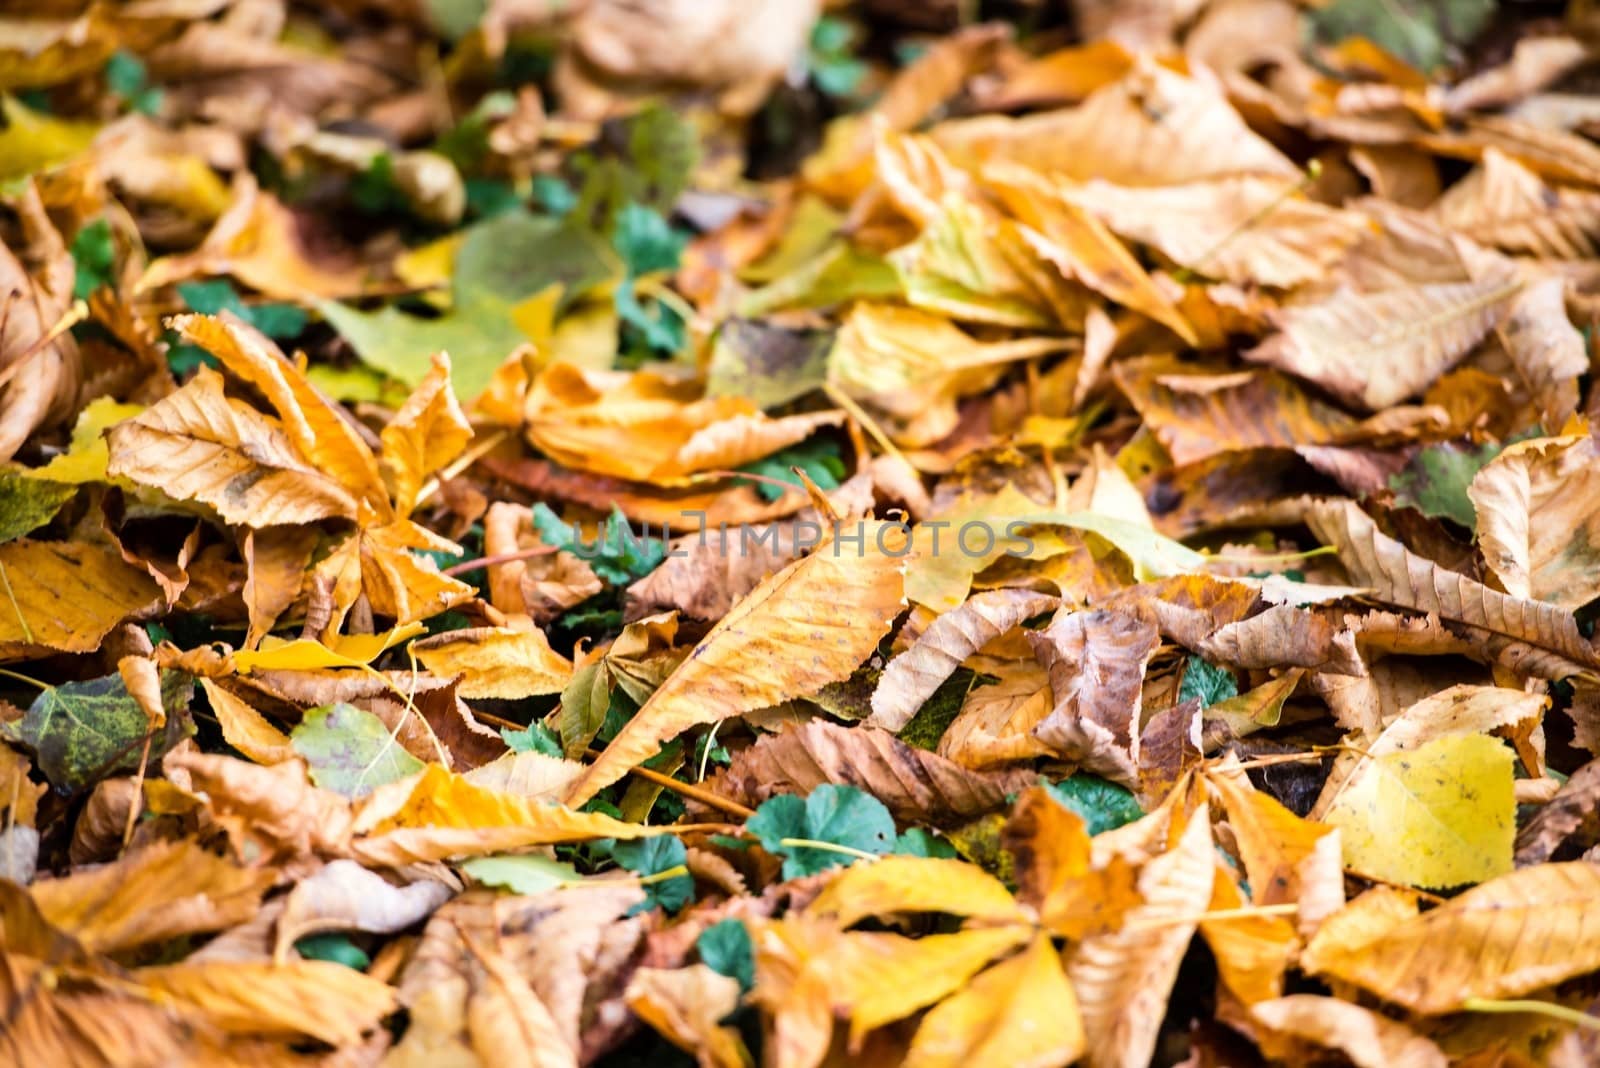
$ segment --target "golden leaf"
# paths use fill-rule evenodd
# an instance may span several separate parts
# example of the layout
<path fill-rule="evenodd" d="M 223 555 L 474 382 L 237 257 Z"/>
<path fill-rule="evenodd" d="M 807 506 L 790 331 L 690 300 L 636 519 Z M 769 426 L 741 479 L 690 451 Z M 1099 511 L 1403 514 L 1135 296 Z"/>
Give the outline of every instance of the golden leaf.
<path fill-rule="evenodd" d="M 136 981 L 153 994 L 170 1000 L 180 1009 L 201 1013 L 207 1022 L 227 1032 L 241 1034 L 303 1034 L 337 1046 L 354 1044 L 398 1006 L 393 987 L 342 965 L 313 959 L 282 964 L 268 964 L 245 961 L 190 962 L 140 969 L 133 974 Z"/>
<path fill-rule="evenodd" d="M 1037 936 L 1023 952 L 980 973 L 969 985 L 931 1010 L 919 1025 L 904 1063 L 910 1068 L 958 1068 L 969 1065 L 1027 1065 L 1043 1067 L 1073 1063 L 1085 1050 L 1085 1037 L 1073 991 L 1049 937 Z"/>
<path fill-rule="evenodd" d="M 295 754 L 289 737 L 268 721 L 252 706 L 210 678 L 200 678 L 200 682 L 212 711 L 216 717 L 224 738 L 230 745 L 258 763 L 270 765 L 294 758 Z"/>
<path fill-rule="evenodd" d="M 175 499 L 196 499 L 213 506 L 226 522 L 262 526 L 311 522 L 330 517 L 355 518 L 356 500 L 341 483 L 304 459 L 278 424 L 244 404 L 224 396 L 221 376 L 203 367 L 182 389 L 110 430 L 108 473 L 157 487 Z"/>
<path fill-rule="evenodd" d="M 866 519 L 852 535 L 848 551 L 830 530 L 812 553 L 765 580 L 716 625 L 628 722 L 567 796 L 568 804 L 579 806 L 686 729 L 764 708 L 847 677 L 876 647 L 903 605 L 902 561 L 892 553 L 904 539 L 891 525 Z M 800 647 L 807 651 L 803 660 L 790 655 Z"/>
<path fill-rule="evenodd" d="M 1199 274 L 1234 282 L 1287 288 L 1322 277 L 1370 227 L 1361 216 L 1297 196 L 1295 184 L 1285 179 L 1236 176 L 1189 184 L 1149 188 L 1128 188 L 1097 180 L 1062 188 L 1061 196 L 1095 216 L 1124 238 L 1154 247 L 1177 264 Z"/>
<path fill-rule="evenodd" d="M 302 370 L 288 360 L 267 337 L 232 316 L 185 315 L 174 317 L 172 325 L 187 340 L 213 353 L 229 372 L 258 390 L 271 404 L 300 457 L 321 472 L 334 478 L 353 496 L 377 508 L 382 516 L 389 512 L 388 496 L 370 449 L 345 416 L 309 382 Z M 253 520 L 250 525 L 261 527 L 272 524 Z"/>
<path fill-rule="evenodd" d="M 1141 902 L 1134 888 L 1134 871 L 1119 855 L 1097 868 L 1093 866 L 1091 841 L 1082 819 L 1041 788 L 1031 788 L 1022 794 L 1003 832 L 1002 841 L 1014 860 L 1019 900 L 1034 910 L 1041 924 L 1058 936 L 1078 940 L 1115 930 L 1124 914 Z"/>
<path fill-rule="evenodd" d="M 1285 917 L 1259 914 L 1234 916 L 1200 921 L 1199 930 L 1216 960 L 1219 976 L 1232 994 L 1247 1005 L 1278 997 L 1282 993 L 1284 976 L 1299 947 L 1299 939 L 1294 926 Z M 1245 901 L 1230 869 L 1219 862 L 1213 880 L 1213 891 L 1207 911 L 1222 912 L 1240 909 Z"/>
<path fill-rule="evenodd" d="M 829 883 L 807 908 L 808 914 L 833 917 L 841 927 L 849 927 L 870 915 L 900 912 L 941 912 L 991 922 L 1024 922 L 1028 919 L 1002 883 L 972 863 L 950 859 L 890 855 L 873 863 L 849 867 Z"/>
<path fill-rule="evenodd" d="M 459 691 L 464 698 L 518 699 L 536 695 L 561 692 L 571 677 L 573 664 L 552 650 L 545 635 L 540 629 L 476 628 L 435 635 L 412 644 L 411 649 L 428 671 L 441 677 L 461 676 Z"/>
<path fill-rule="evenodd" d="M 1393 913 L 1381 924 L 1366 924 L 1358 929 L 1329 920 L 1308 947 L 1302 962 L 1310 972 L 1350 982 L 1417 1013 L 1432 1015 L 1459 1010 L 1468 999 L 1515 997 L 1600 968 L 1600 929 L 1586 922 L 1600 888 L 1600 866 L 1577 862 L 1538 865 L 1499 876 L 1422 915 Z"/>
<path fill-rule="evenodd" d="M 743 1068 L 751 1061 L 736 1028 L 719 1023 L 737 1008 L 740 997 L 739 981 L 714 971 L 704 963 L 678 969 L 638 968 L 629 980 L 624 995 L 630 1009 L 663 1036 L 688 1053 L 697 1054 L 706 1068 Z"/>
<path fill-rule="evenodd" d="M 416 502 L 418 492 L 429 474 L 444 467 L 460 454 L 474 435 L 450 385 L 451 364 L 447 353 L 437 353 L 432 357 L 430 370 L 400 409 L 382 430 L 383 465 L 388 474 L 396 511 L 402 516 L 409 515 Z"/>
<path fill-rule="evenodd" d="M 1484 151 L 1481 166 L 1450 187 L 1431 209 L 1443 225 L 1476 241 L 1513 253 L 1529 254 L 1546 259 L 1580 259 L 1594 255 L 1600 235 L 1600 194 L 1583 190 L 1550 187 L 1532 171 L 1504 152 L 1491 147 Z"/>
<path fill-rule="evenodd" d="M 0 653 L 0 659 L 14 659 L 40 647 L 68 652 L 91 652 L 124 619 L 164 601 L 159 588 L 143 570 L 128 565 L 114 549 L 82 542 L 46 542 L 21 539 L 0 545 Z"/>

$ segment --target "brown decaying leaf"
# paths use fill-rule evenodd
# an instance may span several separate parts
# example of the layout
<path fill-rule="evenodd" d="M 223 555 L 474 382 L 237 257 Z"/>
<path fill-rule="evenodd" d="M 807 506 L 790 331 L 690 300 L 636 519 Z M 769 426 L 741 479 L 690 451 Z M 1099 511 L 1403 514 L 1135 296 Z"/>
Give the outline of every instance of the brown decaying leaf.
<path fill-rule="evenodd" d="M 952 825 L 1003 807 L 1007 796 L 1038 781 L 1032 770 L 975 772 L 933 753 L 907 745 L 888 732 L 865 726 L 846 727 L 817 719 L 761 739 L 735 754 L 729 767 L 706 784 L 721 794 L 752 807 L 783 792 L 805 795 L 818 786 L 833 783 L 855 786 L 882 801 L 900 821 L 925 821 L 937 826 Z"/>
<path fill-rule="evenodd" d="M 1091 841 L 1081 818 L 1040 788 L 1024 791 L 1002 833 L 1002 843 L 1015 860 L 1018 899 L 1034 910 L 1041 924 L 1058 936 L 1078 940 L 1115 931 L 1128 911 L 1140 904 L 1133 868 L 1119 855 L 1097 867 L 1093 864 Z"/>
<path fill-rule="evenodd" d="M 1251 1017 L 1269 1030 L 1262 1040 L 1263 1052 L 1289 1061 L 1304 1053 L 1298 1042 L 1341 1052 L 1358 1068 L 1446 1068 L 1450 1060 L 1434 1043 L 1403 1024 L 1354 1003 L 1311 994 L 1295 994 L 1251 1005 Z"/>
<path fill-rule="evenodd" d="M 71 304 L 74 285 L 74 261 L 43 207 L 36 187 L 30 182 L 24 189 L 19 206 L 26 244 L 17 251 L 0 242 L 0 349 L 0 371 L 6 378 L 0 389 L 0 461 L 10 460 L 33 432 L 71 414 L 67 410 L 76 398 L 82 372 L 77 342 L 59 327 Z"/>
<path fill-rule="evenodd" d="M 1596 498 L 1600 485 L 1596 480 L 1597 449 L 1589 434 L 1540 439 L 1514 444 L 1477 473 L 1468 490 L 1478 521 L 1479 543 L 1485 562 L 1508 594 L 1576 611 L 1600 592 L 1600 552 L 1595 547 L 1600 531 L 1596 529 Z"/>
<path fill-rule="evenodd" d="M 1519 868 L 1548 862 L 1562 849 L 1586 850 L 1600 840 L 1600 763 L 1592 761 L 1573 773 L 1552 799 L 1544 803 L 1517 833 L 1515 859 Z"/>
<path fill-rule="evenodd" d="M 1138 783 L 1141 690 L 1148 660 L 1160 641 L 1154 626 L 1114 611 L 1075 612 L 1063 608 L 1045 631 L 1027 633 L 1027 640 L 1048 673 L 1055 707 L 1034 729 L 1035 736 L 1056 751 L 1096 773 L 1136 788 Z"/>
<path fill-rule="evenodd" d="M 941 615 L 916 640 L 913 645 L 888 663 L 872 696 L 872 713 L 865 725 L 898 732 L 910 721 L 929 696 L 967 659 L 995 639 L 1030 618 L 1049 612 L 1058 606 L 1059 599 L 1025 590 L 1005 589 L 974 594 L 959 607 Z"/>
<path fill-rule="evenodd" d="M 1121 929 L 1086 938 L 1068 958 L 1068 975 L 1077 994 L 1088 1041 L 1088 1064 L 1095 1066 L 1132 1066 L 1148 1064 L 1154 1052 L 1162 1011 L 1186 949 L 1197 928 L 1196 916 L 1208 909 L 1215 867 L 1208 809 L 1203 803 L 1189 817 L 1189 822 L 1170 851 L 1148 862 L 1138 876 L 1138 891 L 1144 902 L 1127 911 Z"/>
<path fill-rule="evenodd" d="M 290 946 L 302 937 L 319 932 L 346 930 L 392 933 L 419 922 L 454 895 L 450 886 L 425 878 L 399 887 L 350 860 L 333 860 L 315 874 L 297 883 L 285 898 L 283 910 L 277 921 L 275 959 L 283 960 Z"/>

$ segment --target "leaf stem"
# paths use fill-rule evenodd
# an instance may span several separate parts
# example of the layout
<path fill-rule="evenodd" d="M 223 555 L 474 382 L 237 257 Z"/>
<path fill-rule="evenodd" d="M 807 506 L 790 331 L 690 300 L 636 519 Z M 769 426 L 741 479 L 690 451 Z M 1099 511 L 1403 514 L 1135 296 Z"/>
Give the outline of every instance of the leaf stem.
<path fill-rule="evenodd" d="M 45 691 L 54 690 L 55 686 L 45 683 L 26 675 L 8 669 L 0 668 L 0 676 L 9 677 L 33 686 Z"/>
<path fill-rule="evenodd" d="M 880 859 L 879 855 L 862 850 L 825 841 L 802 838 L 781 838 L 778 843 L 782 847 L 791 849 L 805 848 L 840 854 L 871 862 Z"/>
<path fill-rule="evenodd" d="M 1469 998 L 1462 1003 L 1463 1011 L 1491 1014 L 1498 1013 L 1504 1014 L 1523 1013 L 1542 1015 L 1592 1030 L 1600 1031 L 1600 1018 L 1567 1006 L 1535 999 L 1507 999 Z"/>
<path fill-rule="evenodd" d="M 687 865 L 680 864 L 661 871 L 638 877 L 637 883 L 642 886 L 646 886 L 680 877 L 686 877 L 690 875 Z"/>
<path fill-rule="evenodd" d="M 712 808 L 719 810 L 742 820 L 754 815 L 754 810 L 702 787 L 686 783 L 669 776 L 641 766 L 630 768 L 629 773 Z M 590 749 L 585 752 L 591 759 L 600 756 L 599 751 Z"/>

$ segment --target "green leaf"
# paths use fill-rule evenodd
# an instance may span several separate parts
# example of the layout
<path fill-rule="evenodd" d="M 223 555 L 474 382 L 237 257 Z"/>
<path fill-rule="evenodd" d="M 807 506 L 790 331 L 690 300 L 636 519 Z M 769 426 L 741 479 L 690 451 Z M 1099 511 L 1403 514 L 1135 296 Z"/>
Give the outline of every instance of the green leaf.
<path fill-rule="evenodd" d="M 451 310 L 433 319 L 410 314 L 391 306 L 367 313 L 334 301 L 319 301 L 318 310 L 351 345 L 364 363 L 409 385 L 416 385 L 430 368 L 433 353 L 443 350 L 451 354 L 455 391 L 464 402 L 479 396 L 502 360 L 526 338 L 511 316 L 515 305 L 557 282 L 567 299 L 617 274 L 621 266 L 612 262 L 613 254 L 599 239 L 578 227 L 513 211 L 470 227 L 456 258 Z"/>
<path fill-rule="evenodd" d="M 672 227 L 661 213 L 642 204 L 628 203 L 618 213 L 612 242 L 632 275 L 677 269 L 689 236 Z"/>
<path fill-rule="evenodd" d="M 98 776 L 137 767 L 143 751 L 142 741 L 151 730 L 148 717 L 126 688 L 119 672 L 102 677 L 45 688 L 20 720 L 0 724 L 0 735 L 29 747 L 36 754 L 38 766 L 54 785 L 71 789 L 82 788 Z M 161 672 L 161 695 L 168 722 L 164 733 L 152 739 L 149 760 L 152 764 L 195 729 L 187 711 L 194 687 L 190 676 L 177 672 Z"/>
<path fill-rule="evenodd" d="M 1389 488 L 1394 492 L 1397 503 L 1411 507 L 1430 517 L 1448 519 L 1471 531 L 1475 531 L 1476 519 L 1475 510 L 1467 490 L 1478 471 L 1503 451 L 1503 444 L 1489 442 L 1475 446 L 1444 442 L 1420 449 L 1403 468 L 1389 477 Z"/>
<path fill-rule="evenodd" d="M 717 973 L 736 979 L 740 984 L 742 992 L 747 992 L 755 986 L 755 969 L 753 943 L 746 926 L 741 920 L 731 918 L 722 920 L 704 929 L 697 938 L 695 945 L 701 962 Z"/>
<path fill-rule="evenodd" d="M 560 731 L 561 745 L 565 755 L 573 759 L 580 759 L 603 726 L 610 708 L 611 690 L 611 679 L 603 661 L 598 660 L 578 670 L 563 689 L 560 700 L 561 706 Z"/>
<path fill-rule="evenodd" d="M 1116 828 L 1140 818 L 1144 813 L 1130 791 L 1116 784 L 1089 773 L 1078 773 L 1058 783 L 1048 785 L 1047 789 L 1057 801 L 1080 816 L 1085 821 L 1089 834 L 1094 835 Z"/>
<path fill-rule="evenodd" d="M 1460 47 L 1472 42 L 1491 20 L 1496 6 L 1495 0 L 1434 0 L 1424 3 L 1383 0 L 1336 0 L 1326 6 L 1309 12 L 1310 26 L 1317 41 L 1333 45 L 1348 37 L 1362 36 L 1425 72 L 1446 63 Z"/>
<path fill-rule="evenodd" d="M 351 798 L 363 797 L 379 786 L 399 780 L 422 770 L 425 765 L 402 747 L 378 717 L 347 703 L 340 702 L 311 709 L 305 713 L 301 723 L 291 731 L 291 742 L 296 752 L 307 761 L 312 781 L 318 786 Z"/>
<path fill-rule="evenodd" d="M 1215 704 L 1237 696 L 1239 692 L 1236 678 L 1228 669 L 1214 665 L 1200 657 L 1191 655 L 1188 659 L 1178 696 L 1180 702 L 1199 697 L 1203 708 L 1208 708 Z"/>
<path fill-rule="evenodd" d="M 922 828 L 912 828 L 897 837 L 892 853 L 917 857 L 954 859 L 959 856 L 958 852 L 948 841 Z"/>
<path fill-rule="evenodd" d="M 114 93 L 126 99 L 131 99 L 147 86 L 147 71 L 144 63 L 137 55 L 125 50 L 118 50 L 106 62 L 104 72 L 108 88 Z"/>
<path fill-rule="evenodd" d="M 49 522 L 66 502 L 76 494 L 78 488 L 74 485 L 30 477 L 13 472 L 2 472 L 0 476 L 0 543 L 9 542 Z"/>
<path fill-rule="evenodd" d="M 430 22 L 446 39 L 453 42 L 469 33 L 479 24 L 488 7 L 488 0 L 425 0 L 426 13 Z"/>
<path fill-rule="evenodd" d="M 514 184 L 504 180 L 474 177 L 464 179 L 466 199 L 466 210 L 471 217 L 478 219 L 488 219 L 517 210 L 521 207 L 522 198 Z"/>
<path fill-rule="evenodd" d="M 307 312 L 293 304 L 278 302 L 248 305 L 242 301 L 230 282 L 224 279 L 180 283 L 175 289 L 193 311 L 203 314 L 216 315 L 224 311 L 232 312 L 270 337 L 280 339 L 291 338 L 303 332 L 308 320 Z"/>
<path fill-rule="evenodd" d="M 513 731 L 506 728 L 501 729 L 501 737 L 512 751 L 518 753 L 533 752 L 556 758 L 563 756 L 560 740 L 551 730 L 540 723 L 534 723 L 520 731 Z"/>
<path fill-rule="evenodd" d="M 893 817 L 881 802 L 863 791 L 849 786 L 828 784 L 817 787 L 805 800 L 793 795 L 779 795 L 766 800 L 746 823 L 746 829 L 757 837 L 768 852 L 784 857 L 782 876 L 788 880 L 858 860 L 851 853 L 803 845 L 784 845 L 785 841 L 803 840 L 840 846 L 848 850 L 880 856 L 891 851 L 897 838 Z"/>
<path fill-rule="evenodd" d="M 686 865 L 686 847 L 674 836 L 662 835 L 649 838 L 617 842 L 611 849 L 612 856 L 622 867 L 642 877 L 656 875 Z M 645 884 L 646 899 L 638 910 L 659 907 L 670 913 L 674 913 L 690 902 L 693 895 L 693 878 L 687 874 L 679 874 L 666 879 Z"/>
<path fill-rule="evenodd" d="M 74 295 L 75 299 L 85 299 L 100 288 L 111 285 L 115 262 L 115 254 L 110 225 L 103 217 L 83 225 L 74 237 L 70 251 L 75 266 Z"/>
<path fill-rule="evenodd" d="M 683 350 L 687 343 L 686 324 L 674 309 L 659 300 L 652 299 L 646 304 L 639 300 L 633 282 L 631 278 L 618 285 L 613 293 L 614 307 L 623 326 L 623 351 L 633 364 L 639 364 L 656 357 L 670 357 Z M 629 360 L 625 359 L 620 362 L 627 366 Z"/>
<path fill-rule="evenodd" d="M 783 449 L 764 458 L 742 466 L 738 470 L 776 480 L 801 488 L 803 484 L 792 469 L 798 467 L 822 490 L 837 489 L 846 475 L 847 470 L 840 454 L 838 442 L 828 437 L 814 437 Z M 766 482 L 756 482 L 755 486 L 762 499 L 774 503 L 783 496 L 783 490 Z"/>
<path fill-rule="evenodd" d="M 334 932 L 324 932 L 303 937 L 295 942 L 295 949 L 304 958 L 340 964 L 358 971 L 364 971 L 371 963 L 370 957 L 345 934 Z"/>
<path fill-rule="evenodd" d="M 535 176 L 531 183 L 535 200 L 550 215 L 559 217 L 569 215 L 578 204 L 578 196 L 567 183 L 557 176 L 548 174 Z"/>
<path fill-rule="evenodd" d="M 489 886 L 505 888 L 522 895 L 538 894 L 562 884 L 579 881 L 581 877 L 571 864 L 536 854 L 478 856 L 455 865 L 480 883 Z"/>
<path fill-rule="evenodd" d="M 666 558 L 666 546 L 660 539 L 634 536 L 628 521 L 619 508 L 615 508 L 592 540 L 583 539 L 580 530 L 563 522 L 541 501 L 533 506 L 532 522 L 544 543 L 575 554 L 586 561 L 599 578 L 614 586 L 624 586 L 650 573 Z"/>

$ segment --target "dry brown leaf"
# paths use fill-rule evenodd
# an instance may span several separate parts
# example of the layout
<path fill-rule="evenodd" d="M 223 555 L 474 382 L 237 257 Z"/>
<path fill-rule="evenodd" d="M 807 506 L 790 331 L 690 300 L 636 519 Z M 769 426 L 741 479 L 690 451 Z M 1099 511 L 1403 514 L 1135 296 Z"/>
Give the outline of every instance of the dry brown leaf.
<path fill-rule="evenodd" d="M 303 458 L 279 424 L 239 401 L 224 396 L 221 375 L 203 367 L 185 387 L 111 431 L 109 473 L 156 487 L 177 500 L 198 500 L 213 506 L 226 522 L 259 526 L 313 522 L 330 517 L 355 518 L 358 503 L 342 484 Z"/>
<path fill-rule="evenodd" d="M 1294 184 L 1287 180 L 1238 176 L 1197 183 L 1146 188 L 1125 188 L 1098 179 L 1063 188 L 1061 196 L 1092 214 L 1124 238 L 1153 247 L 1175 263 L 1198 274 L 1243 284 L 1289 287 L 1321 278 L 1371 226 L 1358 214 L 1331 208 L 1294 195 Z"/>
<path fill-rule="evenodd" d="M 1343 1053 L 1357 1068 L 1445 1068 L 1451 1061 L 1434 1043 L 1403 1024 L 1354 1003 L 1312 994 L 1295 994 L 1251 1005 L 1251 1016 L 1270 1031 L 1262 1037 L 1263 1052 L 1286 1061 L 1298 1060 L 1305 1053 L 1302 1043 Z"/>
<path fill-rule="evenodd" d="M 1477 281 L 1422 284 L 1364 293 L 1344 287 L 1317 303 L 1291 306 L 1268 314 L 1280 332 L 1242 355 L 1254 362 L 1267 364 L 1307 379 L 1347 403 L 1373 410 L 1385 408 L 1417 395 L 1458 362 L 1503 319 L 1522 283 L 1506 276 L 1493 276 Z"/>
<path fill-rule="evenodd" d="M 1024 590 L 1004 589 L 973 594 L 963 605 L 941 615 L 916 640 L 909 649 L 889 661 L 872 696 L 872 713 L 865 725 L 898 733 L 937 689 L 968 657 L 1028 619 L 1054 610 L 1060 599 Z"/>
<path fill-rule="evenodd" d="M 1034 729 L 1034 734 L 1051 748 L 1096 773 L 1137 789 L 1138 781 L 1141 692 L 1148 660 L 1160 641 L 1155 626 L 1114 611 L 1078 612 L 1062 609 L 1047 629 L 1025 635 L 1048 674 L 1055 707 Z"/>
<path fill-rule="evenodd" d="M 1541 865 L 1512 872 L 1485 883 L 1421 916 L 1396 909 L 1380 923 L 1364 923 L 1358 928 L 1329 920 L 1309 945 L 1302 960 L 1308 971 L 1356 984 L 1416 1013 L 1434 1015 L 1458 1010 L 1470 998 L 1512 998 L 1600 968 L 1600 932 L 1585 922 L 1600 886 L 1600 867 L 1577 862 Z"/>
<path fill-rule="evenodd" d="M 181 749 L 168 753 L 162 762 L 168 778 L 201 799 L 210 818 L 229 833 L 238 854 L 249 855 L 252 850 L 288 858 L 312 854 L 335 857 L 348 853 L 352 824 L 349 800 L 340 795 L 311 786 L 303 761 L 290 760 L 266 768 L 228 757 Z"/>
<path fill-rule="evenodd" d="M 1144 1066 L 1152 1059 L 1163 1012 L 1184 953 L 1211 898 L 1215 865 L 1208 809 L 1203 803 L 1190 815 L 1188 825 L 1169 851 L 1148 862 L 1140 873 L 1137 886 L 1144 902 L 1128 911 L 1120 929 L 1086 939 L 1068 959 L 1068 974 L 1077 993 L 1088 1043 L 1087 1063 L 1093 1066 Z"/>
<path fill-rule="evenodd" d="M 707 783 L 719 793 L 753 807 L 779 793 L 809 794 L 815 787 L 830 783 L 848 784 L 873 795 L 901 821 L 925 821 L 937 827 L 956 824 L 1002 807 L 1008 794 L 1033 784 L 1038 776 L 1031 770 L 975 772 L 932 753 L 908 745 L 887 732 L 864 726 L 845 727 L 818 719 L 761 739 L 735 754 L 729 768 Z"/>
<path fill-rule="evenodd" d="M 1560 851 L 1565 855 L 1571 850 L 1586 850 L 1600 840 L 1600 780 L 1600 763 L 1591 761 L 1573 773 L 1552 799 L 1542 805 L 1518 832 L 1515 845 L 1515 862 L 1519 868 L 1548 862 Z"/>
<path fill-rule="evenodd" d="M 71 934 L 86 950 L 111 952 L 187 934 L 203 933 L 231 926 L 253 915 L 277 874 L 269 868 L 243 869 L 188 841 L 150 846 L 117 862 L 61 878 L 36 882 L 30 890 L 40 914 L 55 928 Z"/>
<path fill-rule="evenodd" d="M 934 131 L 933 137 L 959 162 L 1005 160 L 1074 180 L 1100 179 L 1126 186 L 1156 186 L 1237 174 L 1257 174 L 1295 179 L 1300 175 L 1294 164 L 1248 127 L 1214 84 L 1185 77 L 1147 60 L 1139 63 L 1124 79 L 1097 91 L 1079 106 L 1015 119 L 985 117 L 943 124 Z"/>
<path fill-rule="evenodd" d="M 75 269 L 72 257 L 45 211 L 33 182 L 28 183 L 18 204 L 25 244 L 15 250 L 0 242 L 0 327 L 0 371 L 5 377 L 0 389 L 0 461 L 9 460 L 35 430 L 67 417 L 77 397 L 81 373 L 79 349 L 71 334 L 62 332 L 61 325 L 72 301 Z"/>
<path fill-rule="evenodd" d="M 640 968 L 633 974 L 624 993 L 629 1008 L 664 1037 L 683 1050 L 696 1056 L 702 1068 L 743 1068 L 751 1061 L 736 1028 L 720 1025 L 738 1007 L 741 991 L 737 980 L 714 971 L 703 963 L 680 969 Z"/>
<path fill-rule="evenodd" d="M 1351 501 L 1319 502 L 1310 509 L 1305 520 L 1320 540 L 1337 548 L 1341 562 L 1357 583 L 1370 587 L 1379 601 L 1435 615 L 1445 621 L 1466 625 L 1498 642 L 1498 648 L 1490 647 L 1496 657 L 1509 656 L 1535 674 L 1554 671 L 1557 678 L 1594 669 L 1600 662 L 1592 646 L 1579 632 L 1572 614 L 1554 605 L 1508 596 L 1412 553 L 1399 542 L 1381 533 L 1374 522 Z"/>
<path fill-rule="evenodd" d="M 251 624 L 242 648 L 254 649 L 273 628 L 279 618 L 301 594 L 306 572 L 312 562 L 319 534 L 311 527 L 271 527 L 261 530 L 251 529 L 245 534 L 241 554 L 247 568 L 243 594 Z"/>
<path fill-rule="evenodd" d="M 1433 207 L 1433 213 L 1444 226 L 1478 242 L 1513 253 L 1529 254 L 1549 259 L 1577 259 L 1593 254 L 1600 236 L 1600 194 L 1579 189 L 1548 186 L 1538 175 L 1506 154 L 1492 148 L 1485 151 L 1481 166 L 1449 188 Z"/>
<path fill-rule="evenodd" d="M 1476 512 L 1480 547 L 1486 563 L 1509 595 L 1576 610 L 1600 593 L 1600 557 L 1594 545 L 1600 541 L 1600 512 L 1596 446 L 1588 433 L 1558 438 L 1543 438 L 1512 445 L 1479 471 L 1468 490 Z"/>
<path fill-rule="evenodd" d="M 568 795 L 568 804 L 579 806 L 688 728 L 760 709 L 842 679 L 871 654 L 903 605 L 903 567 L 904 537 L 892 525 L 865 519 L 854 532 L 844 523 L 844 533 L 864 538 L 846 551 L 830 530 L 813 553 L 765 580 L 715 626 L 624 727 Z M 807 657 L 799 662 L 787 654 L 793 648 L 806 648 Z"/>
<path fill-rule="evenodd" d="M 984 768 L 1043 755 L 1051 750 L 1032 733 L 1035 727 L 1051 713 L 1054 703 L 1048 674 L 1035 660 L 1009 661 L 1000 671 L 998 683 L 974 687 L 968 694 L 958 715 L 940 739 L 938 753 L 967 768 Z"/>
<path fill-rule="evenodd" d="M 303 936 L 328 931 L 361 931 L 391 934 L 423 920 L 453 895 L 451 888 L 444 883 L 424 878 L 401 887 L 349 860 L 336 860 L 296 884 L 285 899 L 276 927 L 275 960 L 284 960 L 290 947 Z"/>

